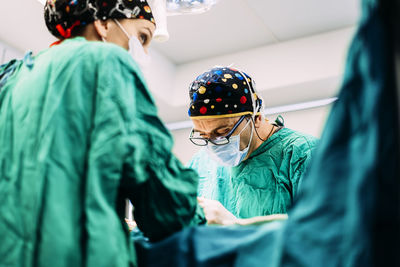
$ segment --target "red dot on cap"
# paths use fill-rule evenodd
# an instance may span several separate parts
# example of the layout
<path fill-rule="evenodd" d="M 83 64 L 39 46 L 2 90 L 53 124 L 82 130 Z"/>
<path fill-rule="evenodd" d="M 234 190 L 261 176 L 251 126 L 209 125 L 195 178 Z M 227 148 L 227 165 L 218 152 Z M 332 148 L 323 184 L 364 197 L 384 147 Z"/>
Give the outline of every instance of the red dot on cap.
<path fill-rule="evenodd" d="M 201 114 L 205 114 L 207 112 L 207 108 L 203 106 L 203 107 L 200 108 L 200 112 Z"/>
<path fill-rule="evenodd" d="M 243 104 L 245 104 L 247 102 L 247 98 L 244 96 L 243 95 L 240 99 L 240 103 Z"/>
<path fill-rule="evenodd" d="M 223 100 L 221 98 L 217 98 L 216 101 L 217 102 L 221 102 Z"/>
<path fill-rule="evenodd" d="M 229 110 L 228 113 L 231 114 L 232 112 L 233 111 Z"/>

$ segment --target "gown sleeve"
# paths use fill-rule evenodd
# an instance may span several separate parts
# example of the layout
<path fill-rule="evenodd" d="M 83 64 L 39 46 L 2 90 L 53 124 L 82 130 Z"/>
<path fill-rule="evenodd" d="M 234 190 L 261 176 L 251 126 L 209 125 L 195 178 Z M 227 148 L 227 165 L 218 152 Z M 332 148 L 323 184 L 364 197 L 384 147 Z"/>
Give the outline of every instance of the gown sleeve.
<path fill-rule="evenodd" d="M 142 74 L 135 63 L 130 59 L 126 59 L 125 54 L 120 53 L 101 67 L 99 73 L 99 88 L 97 93 L 94 135 L 98 149 L 118 155 L 122 159 L 121 170 L 113 170 L 121 175 L 120 191 L 123 196 L 129 198 L 134 206 L 134 217 L 140 230 L 152 241 L 157 241 L 187 226 L 205 223 L 204 217 L 197 204 L 197 198 L 198 175 L 192 169 L 186 168 L 180 162 L 172 153 L 172 137 L 159 118 L 154 102 L 142 78 Z M 107 170 L 108 163 L 104 162 L 103 172 L 112 170 Z"/>

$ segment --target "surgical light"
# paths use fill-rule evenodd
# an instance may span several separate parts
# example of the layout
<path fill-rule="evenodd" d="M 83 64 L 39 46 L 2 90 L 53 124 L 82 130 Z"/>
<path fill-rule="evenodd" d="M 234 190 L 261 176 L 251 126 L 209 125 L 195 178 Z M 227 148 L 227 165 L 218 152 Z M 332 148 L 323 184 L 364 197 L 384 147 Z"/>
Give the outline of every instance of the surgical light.
<path fill-rule="evenodd" d="M 167 7 L 167 14 L 170 15 L 177 15 L 194 14 L 198 14 L 203 13 L 211 9 L 218 1 L 219 0 L 168 0 L 166 1 Z"/>

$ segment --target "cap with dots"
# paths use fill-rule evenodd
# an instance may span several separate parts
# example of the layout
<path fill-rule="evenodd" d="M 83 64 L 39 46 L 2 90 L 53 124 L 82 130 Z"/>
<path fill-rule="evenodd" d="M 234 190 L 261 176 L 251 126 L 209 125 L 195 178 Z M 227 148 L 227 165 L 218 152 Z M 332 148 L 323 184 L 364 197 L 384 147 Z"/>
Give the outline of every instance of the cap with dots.
<path fill-rule="evenodd" d="M 261 104 L 261 99 L 257 97 L 255 89 L 255 84 L 253 80 L 250 76 L 243 72 L 234 68 L 228 67 L 215 67 L 198 76 L 191 84 L 189 88 L 190 104 L 188 112 L 189 116 L 193 119 L 197 119 L 219 117 L 232 117 L 256 113 L 260 112 Z"/>
<path fill-rule="evenodd" d="M 47 28 L 57 38 L 63 39 L 71 37 L 72 31 L 77 27 L 84 26 L 96 20 L 136 18 L 139 19 L 145 19 L 155 23 L 151 9 L 146 0 L 47 0 L 44 9 L 44 15 Z"/>

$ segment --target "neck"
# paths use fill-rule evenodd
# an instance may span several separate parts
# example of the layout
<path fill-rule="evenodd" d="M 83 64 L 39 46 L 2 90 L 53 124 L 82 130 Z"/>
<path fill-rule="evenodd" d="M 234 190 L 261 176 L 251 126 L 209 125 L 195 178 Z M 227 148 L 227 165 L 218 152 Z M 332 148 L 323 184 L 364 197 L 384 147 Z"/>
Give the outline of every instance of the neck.
<path fill-rule="evenodd" d="M 255 129 L 253 129 L 253 136 L 247 157 L 246 158 L 246 159 L 265 141 L 272 136 L 272 134 L 276 131 L 277 127 L 274 126 L 266 121 L 264 122 L 263 122 L 259 128 Z"/>
<path fill-rule="evenodd" d="M 79 36 L 84 37 L 86 40 L 91 41 L 101 41 L 101 39 L 94 26 L 93 23 L 90 23 L 84 28 Z"/>

